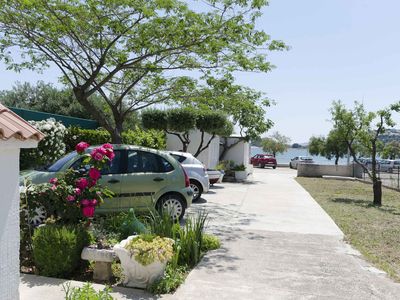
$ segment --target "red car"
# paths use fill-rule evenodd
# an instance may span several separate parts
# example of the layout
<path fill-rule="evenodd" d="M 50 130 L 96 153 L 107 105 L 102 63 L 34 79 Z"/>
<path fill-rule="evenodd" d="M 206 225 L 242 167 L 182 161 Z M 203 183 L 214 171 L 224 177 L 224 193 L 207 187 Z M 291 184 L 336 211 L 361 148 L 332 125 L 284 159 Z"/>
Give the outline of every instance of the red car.
<path fill-rule="evenodd" d="M 276 158 L 272 155 L 268 154 L 257 154 L 251 158 L 250 163 L 255 166 L 257 166 L 263 168 L 266 166 L 272 167 L 274 169 L 276 168 L 277 164 Z"/>

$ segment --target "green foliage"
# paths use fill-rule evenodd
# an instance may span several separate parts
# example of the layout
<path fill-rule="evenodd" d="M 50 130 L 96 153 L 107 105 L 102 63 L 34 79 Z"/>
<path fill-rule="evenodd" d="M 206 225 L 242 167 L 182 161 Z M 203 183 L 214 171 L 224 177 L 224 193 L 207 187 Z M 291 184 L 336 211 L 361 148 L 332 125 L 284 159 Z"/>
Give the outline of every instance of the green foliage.
<path fill-rule="evenodd" d="M 318 137 L 312 136 L 309 141 L 308 150 L 311 156 L 312 155 L 319 155 L 323 156 L 325 155 L 325 151 L 326 141 L 325 137 Z"/>
<path fill-rule="evenodd" d="M 270 51 L 288 49 L 283 42 L 271 40 L 269 35 L 254 25 L 268 1 L 231 1 L 219 0 L 210 2 L 205 11 L 180 0 L 164 1 L 104 1 L 100 0 L 84 1 L 61 1 L 57 0 L 39 1 L 14 0 L 10 1 L 1 0 L 0 23 L 0 57 L 10 69 L 18 71 L 25 69 L 44 69 L 54 62 L 63 74 L 62 81 L 70 85 L 77 99 L 115 139 L 119 139 L 122 125 L 129 113 L 157 103 L 163 103 L 186 96 L 193 86 L 187 77 L 170 77 L 169 70 L 204 70 L 208 76 L 214 73 L 230 73 L 236 71 L 255 71 L 268 72 L 274 67 L 265 59 Z M 107 110 L 96 104 L 89 98 L 95 94 L 101 95 L 107 106 Z M 252 125 L 255 119 L 247 113 L 243 113 L 244 123 Z M 11 55 L 16 46 L 20 55 Z M 256 113 L 256 119 L 262 115 Z"/>
<path fill-rule="evenodd" d="M 40 275 L 54 277 L 64 277 L 70 275 L 80 266 L 81 262 L 80 256 L 84 247 L 89 245 L 90 238 L 86 230 L 80 226 L 68 226 L 46 225 L 40 227 L 35 230 L 32 240 L 33 242 L 33 253 L 35 265 Z"/>
<path fill-rule="evenodd" d="M 235 165 L 235 162 L 231 160 L 221 160 L 216 167 L 217 170 L 229 171 L 233 169 Z"/>
<path fill-rule="evenodd" d="M 130 209 L 128 212 L 124 212 L 109 214 L 102 216 L 96 218 L 95 223 L 96 228 L 102 229 L 105 232 L 102 234 L 106 235 L 111 232 L 116 235 L 119 240 L 125 239 L 129 236 L 135 234 L 143 234 L 148 232 L 148 231 L 143 223 L 139 221 L 135 215 L 134 210 Z"/>
<path fill-rule="evenodd" d="M 154 109 L 148 109 L 150 110 L 143 111 L 141 115 L 142 125 L 143 123 L 144 128 L 159 130 L 167 130 L 168 126 L 168 119 L 167 112 L 166 110 Z"/>
<path fill-rule="evenodd" d="M 112 291 L 110 287 L 105 287 L 104 290 L 100 291 L 96 291 L 93 287 L 91 283 L 86 283 L 81 287 L 73 287 L 71 290 L 70 284 L 69 282 L 65 284 L 63 284 L 63 288 L 65 293 L 65 300 L 112 300 L 114 299 L 110 294 Z"/>
<path fill-rule="evenodd" d="M 220 240 L 217 236 L 209 234 L 203 234 L 202 239 L 202 251 L 206 252 L 210 250 L 215 250 L 220 248 L 221 246 Z"/>
<path fill-rule="evenodd" d="M 174 251 L 173 248 L 174 241 L 169 238 L 165 238 L 149 234 L 143 234 L 136 237 L 129 241 L 125 247 L 127 250 L 131 252 L 131 256 L 134 257 L 136 261 L 145 266 L 150 264 L 157 260 L 161 262 L 165 262 L 170 260 L 173 256 Z"/>
<path fill-rule="evenodd" d="M 338 160 L 343 157 L 347 152 L 348 148 L 345 140 L 339 135 L 337 130 L 331 130 L 329 133 L 327 138 L 323 137 L 311 137 L 309 144 L 309 153 L 312 155 L 319 155 L 324 156 L 329 160 L 335 157 L 335 164 L 338 164 Z"/>
<path fill-rule="evenodd" d="M 166 267 L 165 272 L 163 277 L 152 284 L 148 289 L 151 293 L 156 294 L 162 294 L 173 293 L 184 281 L 186 277 L 187 273 L 186 268 L 181 266 L 174 267 L 172 264 L 168 263 Z"/>
<path fill-rule="evenodd" d="M 262 141 L 263 150 L 266 152 L 271 152 L 275 157 L 277 153 L 282 153 L 286 151 L 290 142 L 290 138 L 287 137 L 278 133 L 279 132 L 275 132 L 271 137 L 265 138 Z"/>
<path fill-rule="evenodd" d="M 168 131 L 177 132 L 188 132 L 196 127 L 196 114 L 197 113 L 192 110 L 182 108 L 178 108 L 176 109 L 172 109 L 168 111 L 167 116 L 167 127 Z"/>
<path fill-rule="evenodd" d="M 157 149 L 165 149 L 166 143 L 165 135 L 162 131 L 154 130 L 142 130 L 138 128 L 134 130 L 128 130 L 122 133 L 122 142 L 125 144 L 135 145 Z M 84 141 L 92 145 L 98 145 L 106 143 L 111 142 L 111 135 L 107 131 L 103 130 L 97 130 L 83 129 L 76 127 L 69 127 L 64 140 L 67 148 L 67 152 L 75 150 L 75 145 L 80 141 Z"/>
<path fill-rule="evenodd" d="M 381 157 L 385 159 L 393 159 L 400 158 L 400 142 L 398 141 L 392 141 L 386 144 L 385 144 L 381 152 Z"/>
<path fill-rule="evenodd" d="M 170 214 L 167 210 L 163 210 L 160 212 L 154 211 L 150 211 L 150 213 L 147 219 L 147 222 L 151 233 L 162 237 L 166 237 L 173 238 L 175 229 L 173 228 L 179 227 L 179 225 L 178 220 L 173 220 L 175 219 L 171 218 Z"/>
<path fill-rule="evenodd" d="M 246 166 L 243 164 L 239 164 L 241 165 L 236 165 L 230 170 L 235 171 L 244 171 L 246 170 Z"/>

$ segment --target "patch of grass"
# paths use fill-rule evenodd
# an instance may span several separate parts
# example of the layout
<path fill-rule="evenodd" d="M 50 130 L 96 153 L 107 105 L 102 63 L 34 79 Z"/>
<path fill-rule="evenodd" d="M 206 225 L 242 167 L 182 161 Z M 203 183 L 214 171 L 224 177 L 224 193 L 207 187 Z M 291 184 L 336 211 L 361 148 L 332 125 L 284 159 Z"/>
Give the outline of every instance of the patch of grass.
<path fill-rule="evenodd" d="M 373 197 L 372 186 L 367 184 L 352 181 L 323 179 L 319 178 L 302 178 L 297 178 L 297 180 L 313 197 L 332 218 L 345 234 L 346 240 L 358 250 L 371 262 L 376 266 L 388 273 L 389 276 L 400 282 L 400 192 L 383 188 L 382 207 L 377 207 L 372 205 Z"/>

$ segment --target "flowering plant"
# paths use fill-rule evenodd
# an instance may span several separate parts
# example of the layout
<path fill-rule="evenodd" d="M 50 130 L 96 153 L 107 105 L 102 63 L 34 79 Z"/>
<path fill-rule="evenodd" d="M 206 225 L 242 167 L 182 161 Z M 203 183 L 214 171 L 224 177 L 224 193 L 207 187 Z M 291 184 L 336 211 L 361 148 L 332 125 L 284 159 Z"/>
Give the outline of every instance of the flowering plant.
<path fill-rule="evenodd" d="M 83 216 L 89 218 L 93 217 L 96 206 L 103 202 L 103 197 L 112 197 L 112 192 L 105 188 L 97 184 L 101 176 L 101 170 L 108 167 L 109 164 L 113 159 L 115 155 L 111 144 L 105 144 L 99 147 L 92 149 L 90 153 L 86 153 L 86 149 L 91 145 L 85 142 L 81 142 L 76 145 L 76 150 L 79 155 L 83 156 L 82 165 L 88 167 L 88 172 L 82 173 L 75 170 L 71 170 L 67 171 L 62 179 L 54 178 L 50 179 L 51 189 L 56 190 L 62 185 L 66 185 L 70 187 L 66 196 L 65 200 L 69 205 L 76 206 L 80 208 Z"/>
<path fill-rule="evenodd" d="M 22 169 L 33 167 L 42 166 L 53 162 L 65 154 L 66 146 L 64 142 L 64 137 L 66 133 L 66 129 L 64 125 L 52 118 L 48 118 L 50 119 L 39 121 L 28 121 L 31 125 L 40 131 L 45 134 L 45 138 L 39 142 L 38 147 L 34 149 L 28 149 L 21 151 L 21 165 Z"/>

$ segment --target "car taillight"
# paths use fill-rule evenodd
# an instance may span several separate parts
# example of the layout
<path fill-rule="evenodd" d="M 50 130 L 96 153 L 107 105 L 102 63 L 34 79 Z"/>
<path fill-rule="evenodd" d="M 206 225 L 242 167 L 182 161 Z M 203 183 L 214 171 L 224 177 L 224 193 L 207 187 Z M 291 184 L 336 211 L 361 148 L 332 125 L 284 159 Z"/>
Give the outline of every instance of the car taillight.
<path fill-rule="evenodd" d="M 185 180 L 185 187 L 190 187 L 190 181 L 189 177 L 186 172 L 182 166 L 181 164 L 181 167 L 184 174 Z"/>

